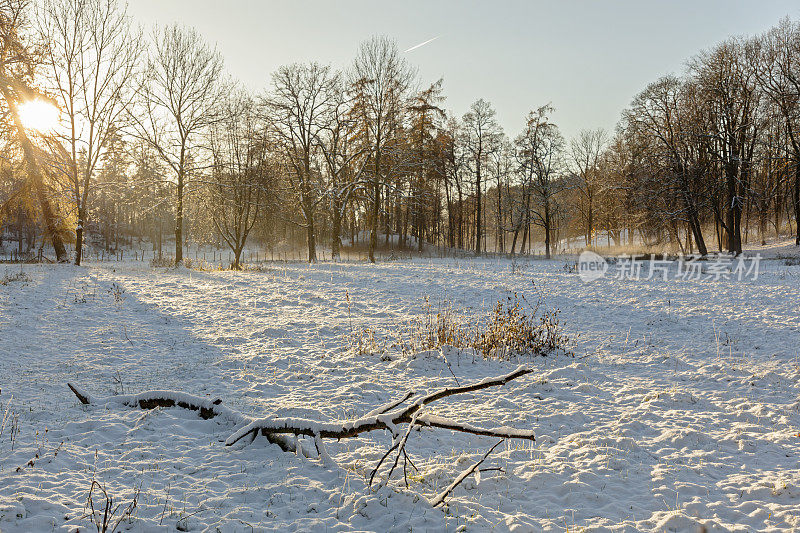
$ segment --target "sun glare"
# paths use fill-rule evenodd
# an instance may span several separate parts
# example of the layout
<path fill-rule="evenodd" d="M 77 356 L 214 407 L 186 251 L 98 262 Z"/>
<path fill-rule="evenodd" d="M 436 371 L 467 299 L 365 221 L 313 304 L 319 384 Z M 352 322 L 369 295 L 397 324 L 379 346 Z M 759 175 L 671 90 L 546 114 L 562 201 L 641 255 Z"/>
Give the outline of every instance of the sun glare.
<path fill-rule="evenodd" d="M 44 100 L 37 99 L 22 103 L 19 107 L 19 113 L 21 121 L 26 128 L 33 129 L 42 132 L 48 132 L 54 129 L 58 125 L 59 119 L 59 110 L 52 104 Z"/>

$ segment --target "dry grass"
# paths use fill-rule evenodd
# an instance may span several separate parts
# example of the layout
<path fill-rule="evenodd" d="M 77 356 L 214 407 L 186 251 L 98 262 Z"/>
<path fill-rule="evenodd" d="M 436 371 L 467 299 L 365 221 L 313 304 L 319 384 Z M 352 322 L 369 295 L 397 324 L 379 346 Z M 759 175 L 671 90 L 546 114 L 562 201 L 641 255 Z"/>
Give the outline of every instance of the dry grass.
<path fill-rule="evenodd" d="M 540 299 L 533 306 L 521 295 L 515 293 L 495 303 L 484 320 L 476 322 L 469 319 L 455 309 L 450 301 L 441 301 L 435 306 L 431 304 L 429 298 L 425 298 L 423 312 L 384 342 L 379 341 L 373 328 L 351 329 L 350 342 L 352 349 L 360 354 L 385 352 L 387 346 L 393 347 L 406 355 L 439 348 L 445 346 L 471 350 L 477 355 L 487 358 L 509 360 L 524 357 L 544 356 L 556 352 L 571 354 L 569 348 L 571 341 L 561 328 L 558 309 L 546 309 Z"/>
<path fill-rule="evenodd" d="M 109 494 L 104 485 L 92 478 L 86 505 L 86 511 L 83 518 L 88 518 L 95 527 L 98 533 L 113 533 L 120 531 L 120 527 L 123 521 L 132 522 L 134 513 L 137 507 L 140 491 L 137 487 L 132 498 L 127 504 L 121 503 L 114 505 L 116 499 Z"/>
<path fill-rule="evenodd" d="M 404 353 L 416 352 L 434 349 L 444 345 L 448 345 L 462 348 L 471 345 L 471 332 L 465 317 L 454 310 L 451 301 L 440 301 L 435 308 L 430 304 L 430 300 L 427 296 L 424 301 L 423 313 L 414 319 L 397 333 L 395 345 L 401 348 Z"/>
<path fill-rule="evenodd" d="M 30 276 L 24 272 L 20 271 L 20 272 L 12 274 L 5 274 L 0 280 L 0 285 L 4 286 L 10 283 L 17 282 L 28 283 L 32 281 Z"/>
<path fill-rule="evenodd" d="M 184 258 L 179 265 L 173 256 L 163 256 L 161 257 L 154 257 L 150 262 L 150 266 L 156 268 L 175 268 L 179 266 L 194 270 L 206 272 L 217 271 L 231 270 L 231 267 L 226 267 L 219 263 L 214 263 L 201 259 Z M 248 267 L 242 264 L 240 270 L 256 270 L 258 269 Z"/>
<path fill-rule="evenodd" d="M 560 350 L 566 353 L 569 339 L 562 331 L 559 320 L 559 310 L 542 310 L 542 300 L 537 301 L 534 306 L 528 305 L 527 311 L 525 306 L 528 302 L 523 296 L 515 293 L 504 302 L 500 301 L 494 306 L 484 329 L 477 331 L 473 344 L 474 349 L 486 358 L 508 359 L 521 355 L 537 356 L 544 355 Z"/>

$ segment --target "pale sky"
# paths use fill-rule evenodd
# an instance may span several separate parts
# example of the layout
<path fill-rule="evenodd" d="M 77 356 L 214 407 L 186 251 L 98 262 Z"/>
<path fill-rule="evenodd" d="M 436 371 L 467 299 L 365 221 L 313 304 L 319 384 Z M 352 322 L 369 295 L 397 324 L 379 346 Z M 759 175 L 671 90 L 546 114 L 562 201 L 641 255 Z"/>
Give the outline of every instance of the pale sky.
<path fill-rule="evenodd" d="M 557 109 L 553 117 L 568 139 L 584 128 L 604 128 L 612 132 L 622 111 L 638 91 L 661 75 L 681 72 L 687 58 L 731 35 L 762 33 L 786 15 L 800 20 L 800 3 L 796 0 L 660 0 L 578 0 L 480 2 L 471 1 L 285 0 L 130 0 L 129 12 L 145 26 L 177 22 L 197 28 L 223 54 L 229 74 L 256 92 L 268 87 L 271 73 L 280 65 L 313 60 L 339 68 L 348 67 L 361 41 L 379 33 L 396 40 L 401 51 L 435 39 L 403 55 L 417 68 L 422 86 L 444 78 L 445 106 L 460 117 L 478 97 L 491 101 L 507 134 L 513 138 L 521 130 L 526 112 L 549 102 Z"/>

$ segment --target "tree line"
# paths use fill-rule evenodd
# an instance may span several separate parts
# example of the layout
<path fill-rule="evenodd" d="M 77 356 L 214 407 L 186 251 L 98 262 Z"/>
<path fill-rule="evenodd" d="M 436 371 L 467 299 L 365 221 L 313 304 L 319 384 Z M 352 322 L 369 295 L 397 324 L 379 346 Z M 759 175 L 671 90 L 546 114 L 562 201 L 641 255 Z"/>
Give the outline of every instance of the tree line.
<path fill-rule="evenodd" d="M 443 80 L 424 84 L 390 38 L 377 36 L 361 43 L 350 65 L 341 70 L 314 62 L 282 66 L 267 79 L 263 91 L 248 92 L 226 74 L 221 54 L 193 29 L 174 25 L 143 32 L 116 0 L 0 0 L 0 136 L 5 154 L 0 163 L 0 236 L 16 233 L 17 245 L 50 242 L 59 261 L 69 260 L 64 242 L 75 242 L 74 262 L 80 265 L 85 241 L 110 248 L 135 239 L 148 241 L 160 252 L 168 234 L 174 242 L 174 259 L 181 262 L 187 241 L 229 246 L 237 269 L 248 241 L 267 247 L 303 241 L 309 261 L 315 261 L 319 246 L 329 247 L 335 259 L 345 244 L 364 247 L 371 261 L 382 245 L 424 250 L 425 245 L 516 254 L 540 250 L 548 257 L 579 238 L 583 245 L 642 243 L 707 254 L 713 246 L 739 254 L 744 242 L 793 229 L 800 246 L 800 27 L 786 18 L 761 36 L 731 38 L 691 58 L 684 73 L 659 78 L 634 97 L 613 133 L 586 129 L 567 142 L 553 121 L 550 103 L 533 108 L 516 137 L 504 134 L 491 103 L 478 98 L 460 118 L 445 109 Z M 48 101 L 60 109 L 60 125 L 35 131 L 25 120 L 24 105 L 35 100 Z"/>

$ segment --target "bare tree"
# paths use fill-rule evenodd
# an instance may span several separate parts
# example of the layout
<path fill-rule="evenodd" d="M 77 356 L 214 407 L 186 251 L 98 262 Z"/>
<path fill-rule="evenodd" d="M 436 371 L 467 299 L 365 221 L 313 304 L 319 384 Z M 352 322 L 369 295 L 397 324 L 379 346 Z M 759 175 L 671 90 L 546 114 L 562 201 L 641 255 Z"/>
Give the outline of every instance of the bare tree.
<path fill-rule="evenodd" d="M 553 108 L 547 105 L 530 112 L 527 117 L 525 130 L 517 139 L 517 156 L 521 171 L 536 200 L 532 213 L 536 216 L 532 221 L 544 230 L 546 258 L 551 258 L 551 241 L 556 204 L 556 195 L 562 191 L 564 185 L 559 182 L 564 146 L 564 141 L 556 125 L 548 120 Z"/>
<path fill-rule="evenodd" d="M 184 195 L 187 181 L 203 167 L 197 162 L 203 160 L 196 153 L 200 136 L 217 118 L 214 112 L 224 93 L 224 87 L 222 83 L 223 61 L 219 53 L 207 45 L 195 30 L 173 25 L 154 31 L 151 53 L 144 73 L 139 83 L 137 105 L 128 116 L 133 120 L 135 135 L 149 143 L 172 171 L 176 180 L 175 253 L 175 263 L 183 260 L 183 237 Z"/>
<path fill-rule="evenodd" d="M 796 224 L 795 244 L 800 246 L 800 97 L 800 24 L 784 19 L 761 38 L 751 43 L 757 49 L 751 56 L 755 64 L 754 72 L 761 88 L 777 109 L 779 117 L 783 120 L 794 167 L 794 176 L 792 189 L 793 207 Z"/>
<path fill-rule="evenodd" d="M 211 128 L 211 148 L 213 156 L 213 166 L 205 200 L 215 227 L 234 255 L 233 269 L 240 269 L 242 251 L 250 233 L 265 208 L 273 170 L 269 155 L 269 141 L 262 121 L 251 98 L 242 92 L 237 92 L 223 103 L 220 120 Z"/>
<path fill-rule="evenodd" d="M 514 160 L 513 157 L 513 147 L 504 134 L 499 147 L 500 148 L 491 154 L 492 170 L 495 176 L 497 202 L 496 205 L 496 236 L 495 249 L 501 252 L 505 252 L 505 216 L 503 190 L 504 184 L 508 188 L 508 181 L 513 173 Z M 504 201 L 508 203 L 508 198 Z"/>
<path fill-rule="evenodd" d="M 496 112 L 487 101 L 479 98 L 470 108 L 463 118 L 462 142 L 469 155 L 467 162 L 474 176 L 476 205 L 475 222 L 474 230 L 475 240 L 474 250 L 476 254 L 480 254 L 482 249 L 483 230 L 484 222 L 482 216 L 482 193 L 486 170 L 490 163 L 490 155 L 500 148 L 502 137 L 502 132 L 495 118 Z"/>
<path fill-rule="evenodd" d="M 326 115 L 335 103 L 336 87 L 339 83 L 338 74 L 332 73 L 329 67 L 312 63 L 305 65 L 297 64 L 281 67 L 273 76 L 273 90 L 267 101 L 281 141 L 281 150 L 288 182 L 301 214 L 307 237 L 308 261 L 312 262 L 316 260 L 315 216 L 320 203 L 324 200 L 322 178 L 316 158 L 321 136 L 325 127 Z"/>
<path fill-rule="evenodd" d="M 330 103 L 324 117 L 324 124 L 319 141 L 319 148 L 325 161 L 325 173 L 324 194 L 328 201 L 332 224 L 331 233 L 331 254 L 333 259 L 340 258 L 342 223 L 345 212 L 352 197 L 356 192 L 363 189 L 366 184 L 362 177 L 368 161 L 366 155 L 369 149 L 359 140 L 357 122 L 352 115 L 352 100 L 345 89 L 341 76 L 336 76 L 330 87 L 331 94 Z"/>
<path fill-rule="evenodd" d="M 725 189 L 724 214 L 719 220 L 727 234 L 727 250 L 738 255 L 742 250 L 742 232 L 741 223 L 752 165 L 752 158 L 761 125 L 758 116 L 761 94 L 755 78 L 755 70 L 747 59 L 744 43 L 738 39 L 730 39 L 697 57 L 692 64 L 692 74 L 699 88 L 697 95 L 707 110 L 707 134 L 712 141 L 712 156 L 719 165 L 721 170 Z"/>
<path fill-rule="evenodd" d="M 44 44 L 48 75 L 67 121 L 68 131 L 63 137 L 67 154 L 64 171 L 68 179 L 77 215 L 75 264 L 80 265 L 82 253 L 83 235 L 88 209 L 88 201 L 94 175 L 113 134 L 118 130 L 132 95 L 131 82 L 141 51 L 140 32 L 131 29 L 131 22 L 124 7 L 117 6 L 116 0 L 45 0 L 38 17 L 38 32 Z"/>
<path fill-rule="evenodd" d="M 570 143 L 570 155 L 578 182 L 577 186 L 580 194 L 581 201 L 579 207 L 585 223 L 586 237 L 586 245 L 591 244 L 595 230 L 595 219 L 596 203 L 600 188 L 599 171 L 600 158 L 606 142 L 606 134 L 603 129 L 583 130 Z"/>

